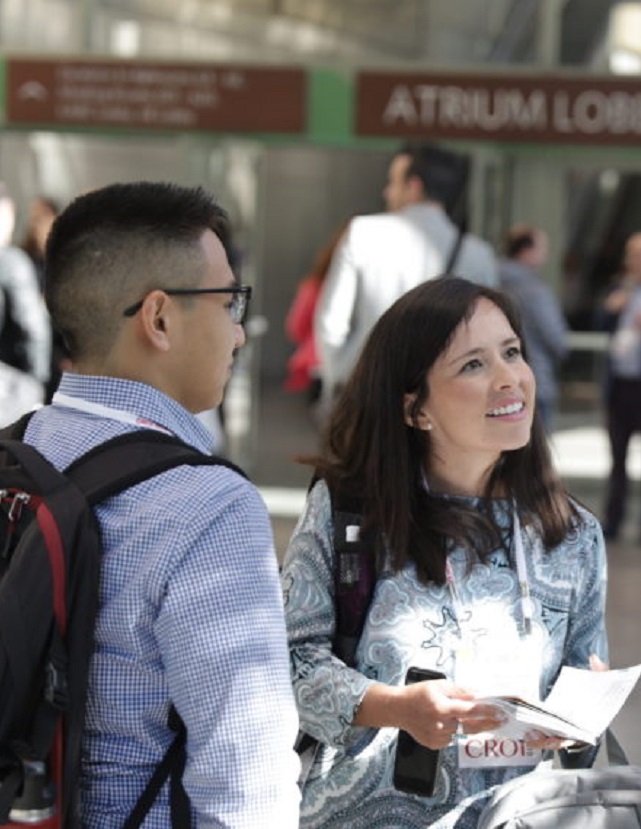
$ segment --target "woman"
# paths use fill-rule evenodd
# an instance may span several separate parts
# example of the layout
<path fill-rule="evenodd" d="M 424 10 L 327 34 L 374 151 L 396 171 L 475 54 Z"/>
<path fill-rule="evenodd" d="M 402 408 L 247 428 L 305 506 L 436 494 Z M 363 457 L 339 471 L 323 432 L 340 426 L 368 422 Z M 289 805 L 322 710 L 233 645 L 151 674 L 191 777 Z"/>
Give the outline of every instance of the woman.
<path fill-rule="evenodd" d="M 287 553 L 283 576 L 293 675 L 302 728 L 322 744 L 303 788 L 301 827 L 408 829 L 428 827 L 474 827 L 490 788 L 527 771 L 554 749 L 567 747 L 556 738 L 532 733 L 508 759 L 499 738 L 501 722 L 496 710 L 473 700 L 480 694 L 510 692 L 545 697 L 563 665 L 600 668 L 607 655 L 604 616 L 606 577 L 603 539 L 597 520 L 567 496 L 551 465 L 544 433 L 535 413 L 535 382 L 523 354 L 519 319 L 505 295 L 458 278 L 444 277 L 419 285 L 395 303 L 376 324 L 329 423 L 322 457 L 313 459 L 321 478 L 313 487 Z M 333 528 L 328 487 L 362 503 L 362 532 L 373 538 L 371 554 L 383 561 L 352 668 L 331 652 L 335 629 Z M 433 798 L 400 792 L 392 783 L 398 728 L 441 754 Z M 440 671 L 448 678 L 404 685 L 409 667 Z M 594 751 L 572 746 L 577 753 L 562 752 L 562 759 L 576 765 L 590 763 Z"/>
<path fill-rule="evenodd" d="M 314 332 L 314 315 L 322 289 L 330 269 L 333 255 L 345 232 L 348 222 L 344 221 L 317 255 L 310 273 L 300 281 L 285 320 L 285 332 L 290 341 L 296 344 L 296 349 L 287 362 L 284 386 L 287 391 L 293 392 L 306 391 L 310 405 L 316 403 L 321 395 L 321 383 L 319 371 L 320 359 L 316 346 Z"/>

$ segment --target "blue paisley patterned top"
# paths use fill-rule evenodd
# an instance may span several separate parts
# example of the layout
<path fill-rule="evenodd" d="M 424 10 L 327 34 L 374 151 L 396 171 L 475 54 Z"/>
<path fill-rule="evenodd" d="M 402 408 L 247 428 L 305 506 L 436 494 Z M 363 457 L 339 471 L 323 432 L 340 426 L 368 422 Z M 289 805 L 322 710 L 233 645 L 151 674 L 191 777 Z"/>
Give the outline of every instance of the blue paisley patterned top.
<path fill-rule="evenodd" d="M 294 686 L 302 728 L 322 743 L 303 791 L 301 829 L 423 829 L 427 827 L 472 829 L 492 787 L 532 769 L 527 767 L 459 768 L 456 748 L 449 747 L 441 751 L 441 767 L 434 797 L 428 798 L 401 793 L 392 786 L 397 729 L 368 729 L 351 726 L 358 705 L 369 685 L 377 681 L 394 685 L 402 684 L 409 665 L 438 669 L 453 679 L 456 655 L 451 642 L 459 635 L 449 588 L 419 583 L 413 564 L 396 574 L 385 570 L 379 579 L 356 655 L 356 671 L 334 657 L 331 647 L 335 627 L 331 506 L 326 484 L 320 480 L 309 494 L 306 506 L 291 540 L 283 568 L 283 583 Z M 542 665 L 539 693 L 545 698 L 562 665 L 587 668 L 591 652 L 607 661 L 607 644 L 604 624 L 606 583 L 605 549 L 600 526 L 592 515 L 579 507 L 580 521 L 560 546 L 547 553 L 531 527 L 521 530 L 534 608 L 533 629 L 540 644 Z M 466 569 L 466 551 L 454 548 L 448 558 L 456 580 L 458 597 L 465 607 L 492 605 L 492 629 L 483 632 L 499 643 L 506 626 L 519 625 L 518 581 L 507 542 L 506 549 L 497 549 L 483 562 Z M 497 500 L 490 505 L 509 538 L 512 522 L 508 501 Z"/>

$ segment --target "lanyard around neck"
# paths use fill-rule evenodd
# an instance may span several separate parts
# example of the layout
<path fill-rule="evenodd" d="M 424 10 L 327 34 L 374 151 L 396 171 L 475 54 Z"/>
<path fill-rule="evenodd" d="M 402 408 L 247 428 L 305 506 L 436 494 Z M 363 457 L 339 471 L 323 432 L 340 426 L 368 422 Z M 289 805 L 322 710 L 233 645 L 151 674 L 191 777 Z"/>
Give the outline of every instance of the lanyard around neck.
<path fill-rule="evenodd" d="M 523 628 L 526 636 L 530 635 L 532 629 L 533 607 L 527 574 L 527 568 L 521 532 L 521 526 L 516 507 L 514 504 L 512 514 L 513 548 L 517 574 L 521 612 L 523 620 Z M 458 615 L 463 606 L 458 591 L 453 571 L 449 559 L 446 563 L 446 579 L 452 600 Z"/>
<path fill-rule="evenodd" d="M 151 420 L 128 411 L 92 402 L 85 399 L 56 392 L 51 400 L 53 405 L 69 408 L 86 413 L 137 426 L 150 429 L 167 434 L 172 434 L 171 430 Z"/>

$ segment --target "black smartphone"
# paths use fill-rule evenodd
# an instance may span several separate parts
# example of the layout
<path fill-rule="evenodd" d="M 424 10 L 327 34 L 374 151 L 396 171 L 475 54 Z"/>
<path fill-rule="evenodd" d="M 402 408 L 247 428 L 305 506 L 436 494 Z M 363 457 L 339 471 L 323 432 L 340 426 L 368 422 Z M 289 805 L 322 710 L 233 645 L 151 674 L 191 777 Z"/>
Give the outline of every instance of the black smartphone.
<path fill-rule="evenodd" d="M 398 790 L 406 793 L 429 797 L 433 796 L 439 768 L 440 751 L 428 748 L 419 743 L 407 732 L 399 730 L 395 759 L 393 781 L 394 787 Z M 446 678 L 443 673 L 432 670 L 410 667 L 406 675 L 406 684 L 412 684 L 420 681 Z"/>

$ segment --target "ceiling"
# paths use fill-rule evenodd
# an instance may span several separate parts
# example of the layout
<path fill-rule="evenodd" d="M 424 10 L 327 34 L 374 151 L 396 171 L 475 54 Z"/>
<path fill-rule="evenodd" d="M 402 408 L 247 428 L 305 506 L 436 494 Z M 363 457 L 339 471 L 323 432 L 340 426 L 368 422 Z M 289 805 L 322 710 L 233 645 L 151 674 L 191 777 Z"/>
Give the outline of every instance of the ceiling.
<path fill-rule="evenodd" d="M 607 33 L 608 15 L 615 0 L 179 0 L 0 0 L 0 47 L 6 50 L 89 51 L 127 55 L 188 56 L 198 59 L 270 60 L 284 62 L 301 59 L 383 64 L 393 63 L 472 64 L 480 63 L 537 63 L 541 53 L 541 24 L 546 21 L 548 36 L 555 37 L 555 62 L 570 65 L 590 63 Z"/>

